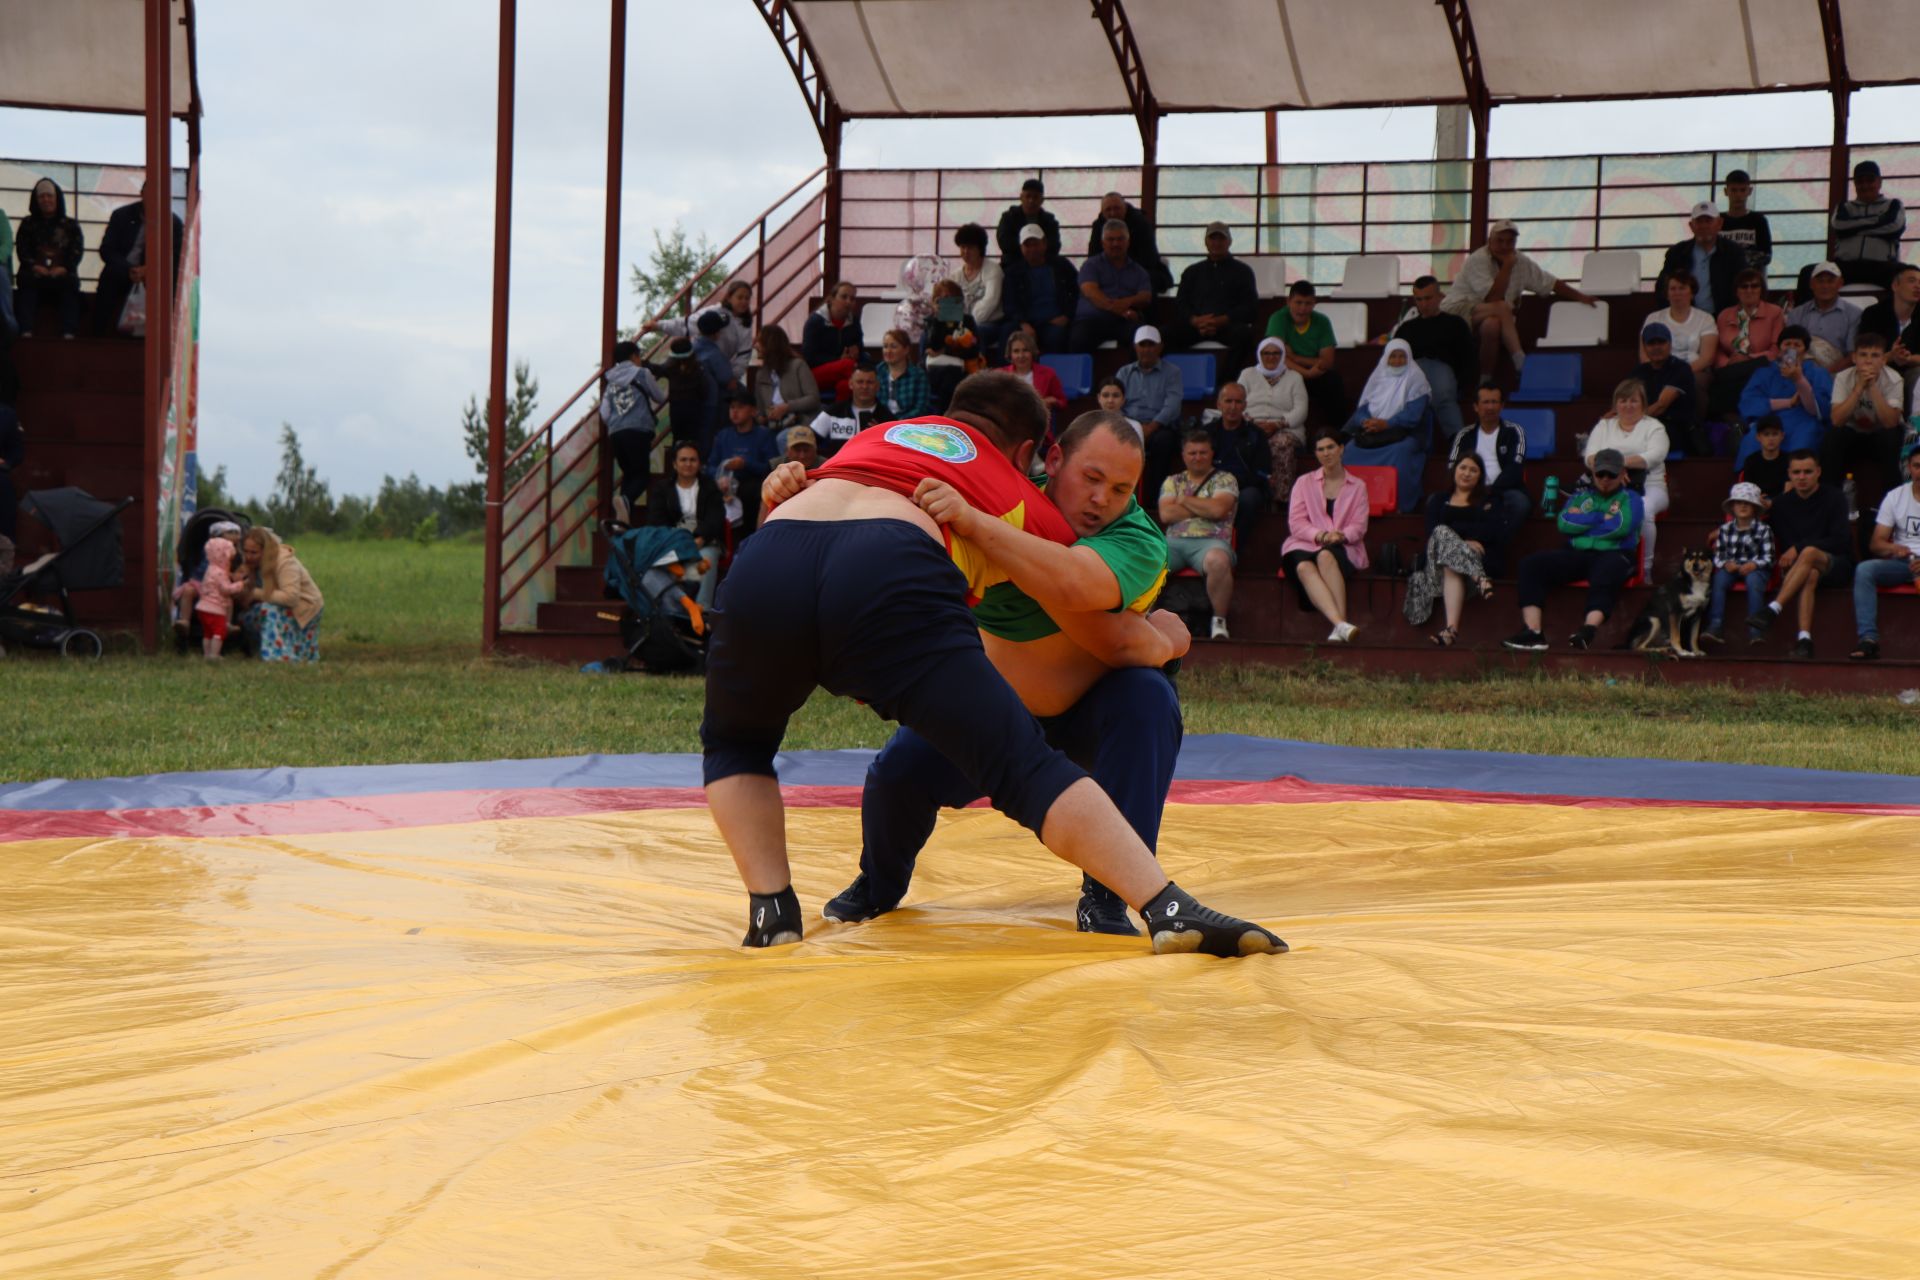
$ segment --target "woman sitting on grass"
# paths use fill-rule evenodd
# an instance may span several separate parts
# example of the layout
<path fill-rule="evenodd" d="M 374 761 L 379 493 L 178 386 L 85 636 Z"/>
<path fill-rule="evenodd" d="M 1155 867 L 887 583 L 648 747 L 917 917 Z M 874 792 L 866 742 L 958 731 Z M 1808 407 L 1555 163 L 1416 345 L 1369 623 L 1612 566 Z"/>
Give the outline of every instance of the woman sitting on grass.
<path fill-rule="evenodd" d="M 236 598 L 236 606 L 242 608 L 241 626 L 251 638 L 261 659 L 267 661 L 315 662 L 319 659 L 318 632 L 324 601 L 320 591 L 291 548 L 266 527 L 256 524 L 245 533 L 242 548 L 248 584 Z"/>
<path fill-rule="evenodd" d="M 1500 554 L 1507 531 L 1503 525 L 1501 504 L 1495 501 L 1485 486 L 1483 465 L 1477 453 L 1466 453 L 1455 463 L 1451 475 L 1451 492 L 1431 494 L 1426 504 L 1426 541 L 1422 565 L 1412 576 L 1403 608 L 1407 622 L 1420 626 L 1428 620 L 1436 597 L 1444 600 L 1445 626 L 1429 638 L 1435 646 L 1448 647 L 1456 642 L 1470 582 L 1483 600 L 1491 597 L 1494 587 L 1487 566 Z"/>

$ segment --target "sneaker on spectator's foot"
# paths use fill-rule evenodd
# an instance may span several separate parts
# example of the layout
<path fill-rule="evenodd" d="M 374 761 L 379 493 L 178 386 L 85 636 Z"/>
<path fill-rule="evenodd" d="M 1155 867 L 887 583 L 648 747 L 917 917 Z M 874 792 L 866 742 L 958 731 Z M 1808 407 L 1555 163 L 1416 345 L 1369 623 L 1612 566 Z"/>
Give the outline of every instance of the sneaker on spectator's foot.
<path fill-rule="evenodd" d="M 1227 622 L 1223 617 L 1215 616 L 1211 620 L 1210 639 L 1217 640 L 1230 639 Z"/>
<path fill-rule="evenodd" d="M 1814 648 L 1812 640 L 1807 637 L 1801 637 L 1796 639 L 1790 651 L 1789 656 L 1794 659 L 1811 659 L 1814 655 Z"/>
<path fill-rule="evenodd" d="M 1765 636 L 1779 615 L 1776 611 L 1770 608 L 1761 608 L 1747 619 L 1747 626 L 1753 638 L 1757 639 Z"/>
<path fill-rule="evenodd" d="M 898 906 L 898 901 L 884 902 L 877 899 L 867 875 L 860 873 L 853 882 L 823 906 L 821 914 L 824 919 L 837 922 L 852 923 L 868 920 L 892 910 Z"/>
<path fill-rule="evenodd" d="M 1711 644 L 1717 646 L 1722 646 L 1726 643 L 1719 629 L 1715 628 L 1702 631 L 1698 641 L 1703 644 Z"/>
<path fill-rule="evenodd" d="M 1335 625 L 1328 637 L 1328 643 L 1350 643 L 1358 628 L 1355 624 L 1343 621 Z"/>
<path fill-rule="evenodd" d="M 1139 932 L 1129 916 L 1126 903 L 1103 884 L 1089 876 L 1083 876 L 1083 890 L 1077 906 L 1076 919 L 1078 931 L 1123 936 L 1137 936 Z"/>
<path fill-rule="evenodd" d="M 802 932 L 801 912 L 797 897 L 790 886 L 774 894 L 750 894 L 749 927 L 741 946 L 758 948 L 796 943 L 801 940 Z"/>
<path fill-rule="evenodd" d="M 1583 624 L 1569 638 L 1569 646 L 1577 650 L 1590 650 L 1593 646 L 1598 631 L 1593 625 Z"/>
<path fill-rule="evenodd" d="M 1531 628 L 1522 630 L 1503 642 L 1504 647 L 1510 650 L 1533 652 L 1545 652 L 1549 647 L 1546 637 L 1539 631 Z"/>
<path fill-rule="evenodd" d="M 1877 638 L 1863 638 L 1859 639 L 1849 658 L 1856 660 L 1877 660 L 1880 656 L 1880 645 Z"/>
<path fill-rule="evenodd" d="M 1203 906 L 1171 882 L 1142 909 L 1155 954 L 1198 952 L 1223 957 L 1287 952 L 1287 943 L 1257 924 L 1231 917 Z"/>

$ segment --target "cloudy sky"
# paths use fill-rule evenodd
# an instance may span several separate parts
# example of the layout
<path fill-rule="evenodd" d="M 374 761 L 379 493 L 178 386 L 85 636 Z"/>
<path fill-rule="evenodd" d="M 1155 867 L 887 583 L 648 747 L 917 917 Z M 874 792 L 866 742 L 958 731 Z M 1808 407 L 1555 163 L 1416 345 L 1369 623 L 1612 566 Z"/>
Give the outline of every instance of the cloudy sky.
<path fill-rule="evenodd" d="M 199 0 L 199 73 L 204 102 L 202 464 L 225 465 L 243 496 L 271 488 L 281 421 L 299 429 L 307 455 L 338 493 L 371 491 L 386 474 L 416 473 L 433 484 L 471 477 L 457 428 L 464 399 L 485 389 L 489 328 L 495 42 L 494 8 L 482 0 L 335 0 L 322 6 Z M 719 243 L 821 161 L 818 141 L 783 56 L 748 0 L 632 0 L 622 260 L 645 260 L 653 232 L 679 221 Z M 547 409 L 591 374 L 596 358 L 605 134 L 606 5 L 599 0 L 543 0 L 521 4 L 511 348 L 535 367 Z M 1616 151 L 1822 145 L 1832 125 L 1824 95 L 1787 95 L 1729 100 L 1499 109 L 1491 132 L 1496 155 L 1588 152 L 1601 137 Z M 866 123 L 848 129 L 848 166 L 1103 164 L 1137 161 L 1138 138 L 1129 119 Z M 1430 157 L 1432 110 L 1282 116 L 1282 162 Z M 143 148 L 137 120 L 0 110 L 0 156 L 138 164 Z M 1260 116 L 1174 118 L 1163 127 L 1163 163 L 1248 162 L 1264 154 Z M 1855 142 L 1911 140 L 1920 89 L 1864 92 L 1853 104 Z"/>

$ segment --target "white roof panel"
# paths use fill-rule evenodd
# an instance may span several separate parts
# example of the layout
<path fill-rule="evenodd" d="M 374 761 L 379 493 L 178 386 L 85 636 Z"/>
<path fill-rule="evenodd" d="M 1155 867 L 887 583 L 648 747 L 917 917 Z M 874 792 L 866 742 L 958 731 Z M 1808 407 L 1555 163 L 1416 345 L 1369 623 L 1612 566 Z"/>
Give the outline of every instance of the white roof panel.
<path fill-rule="evenodd" d="M 84 110 L 142 114 L 145 108 L 144 2 L 131 0 L 0 0 L 0 105 L 33 108 Z M 172 110 L 175 115 L 187 115 L 192 101 L 193 83 L 185 0 L 173 0 Z"/>

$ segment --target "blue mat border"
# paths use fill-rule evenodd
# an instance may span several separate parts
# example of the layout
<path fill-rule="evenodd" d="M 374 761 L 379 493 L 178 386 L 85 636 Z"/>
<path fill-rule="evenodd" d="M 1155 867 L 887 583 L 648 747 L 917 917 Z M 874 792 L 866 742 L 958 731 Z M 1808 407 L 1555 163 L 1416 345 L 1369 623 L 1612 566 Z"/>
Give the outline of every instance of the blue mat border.
<path fill-rule="evenodd" d="M 1771 802 L 1787 808 L 1800 803 L 1920 806 L 1920 777 L 1639 759 L 1542 756 L 1488 752 L 1350 747 L 1233 735 L 1197 735 L 1186 738 L 1176 777 L 1194 781 L 1262 781 L 1291 776 L 1318 784 L 1455 790 L 1506 794 L 1706 802 Z M 700 786 L 700 757 L 695 754 L 647 755 L 598 754 L 550 759 L 221 771 L 0 785 L 0 811 L 75 811 L 184 808 L 451 791 L 575 788 L 672 788 Z M 858 786 L 873 752 L 865 749 L 788 752 L 779 757 L 780 780 L 789 785 Z"/>

